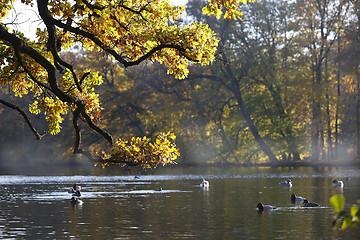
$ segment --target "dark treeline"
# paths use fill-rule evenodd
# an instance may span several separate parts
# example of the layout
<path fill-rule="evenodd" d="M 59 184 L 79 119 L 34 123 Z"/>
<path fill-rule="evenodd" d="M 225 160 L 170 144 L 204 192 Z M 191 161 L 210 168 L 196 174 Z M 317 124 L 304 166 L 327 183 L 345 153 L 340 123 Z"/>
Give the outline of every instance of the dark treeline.
<path fill-rule="evenodd" d="M 359 1 L 317 0 L 304 1 L 264 0 L 243 7 L 243 20 L 218 20 L 213 17 L 204 17 L 199 10 L 204 3 L 200 0 L 189 0 L 186 21 L 193 20 L 206 22 L 216 31 L 220 40 L 217 59 L 210 67 L 192 66 L 187 80 L 176 80 L 157 64 L 149 63 L 125 70 L 116 63 L 96 53 L 77 50 L 63 53 L 63 57 L 77 66 L 99 71 L 103 75 L 104 83 L 99 89 L 102 93 L 102 105 L 105 109 L 101 124 L 119 137 L 144 136 L 152 137 L 157 131 L 173 131 L 177 137 L 177 144 L 181 151 L 179 163 L 236 163 L 251 164 L 269 160 L 273 163 L 306 160 L 351 160 L 360 158 L 360 7 Z M 22 119 L 8 109 L 0 108 L 0 119 L 9 123 L 0 125 L 0 145 L 4 154 L 5 148 L 19 144 L 26 127 Z M 59 158 L 69 160 L 71 155 L 72 135 L 69 120 L 65 120 L 60 137 L 46 136 L 46 149 L 61 150 Z M 98 137 L 86 135 L 86 141 L 91 142 L 94 150 L 105 143 Z M 31 145 L 31 152 L 56 154 L 55 150 L 44 150 L 44 144 Z M 1 158 L 19 153 L 19 149 Z"/>

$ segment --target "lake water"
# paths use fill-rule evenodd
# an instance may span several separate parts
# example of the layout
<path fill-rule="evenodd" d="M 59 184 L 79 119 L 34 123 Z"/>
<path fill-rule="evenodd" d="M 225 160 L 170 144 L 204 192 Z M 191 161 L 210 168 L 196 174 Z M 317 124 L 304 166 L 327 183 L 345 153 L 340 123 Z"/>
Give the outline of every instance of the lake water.
<path fill-rule="evenodd" d="M 81 174 L 64 172 L 66 175 L 55 174 L 38 176 L 24 174 L 0 175 L 0 239 L 177 239 L 350 239 L 359 239 L 360 226 L 342 231 L 332 225 L 334 214 L 328 200 L 333 194 L 344 193 L 348 207 L 360 198 L 360 168 L 226 168 L 159 168 L 154 171 L 146 172 L 136 179 L 133 172 L 98 169 Z M 290 202 L 290 196 L 293 193 L 318 203 L 321 207 L 313 208 L 305 208 L 300 205 L 295 205 Z M 82 186 L 82 205 L 74 205 L 70 203 L 71 194 L 66 192 L 76 183 Z M 256 209 L 258 201 L 278 207 L 275 211 L 259 214 Z M 332 179 L 343 179 L 345 185 L 343 190 L 333 188 Z M 199 186 L 202 175 L 210 182 L 210 187 L 206 191 Z M 279 182 L 291 178 L 293 184 L 292 188 L 280 187 Z M 164 189 L 161 191 L 153 191 L 160 188 Z M 349 177 L 352 181 L 344 181 Z"/>

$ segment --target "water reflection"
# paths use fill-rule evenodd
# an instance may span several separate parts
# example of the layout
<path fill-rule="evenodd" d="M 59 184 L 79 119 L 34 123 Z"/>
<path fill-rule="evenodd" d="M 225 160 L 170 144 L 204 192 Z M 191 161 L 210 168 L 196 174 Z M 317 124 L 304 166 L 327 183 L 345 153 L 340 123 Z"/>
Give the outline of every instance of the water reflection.
<path fill-rule="evenodd" d="M 314 170 L 310 168 L 289 169 L 285 168 L 278 169 L 266 168 L 202 169 L 190 168 L 184 173 L 184 169 L 161 169 L 135 178 L 136 174 L 127 174 L 119 175 L 116 171 L 93 175 L 46 176 L 0 175 L 0 238 L 20 238 L 39 239 L 48 236 L 54 239 L 82 238 L 97 239 L 136 238 L 164 239 L 183 238 L 214 239 L 355 239 L 360 231 L 357 227 L 342 232 L 332 226 L 333 212 L 328 201 L 334 193 L 343 193 L 347 201 L 347 206 L 355 202 L 360 195 L 360 172 L 356 169 L 339 169 L 327 168 Z M 293 204 L 290 199 L 291 194 L 302 196 L 313 202 L 319 203 L 320 207 L 305 207 L 301 204 Z M 73 204 L 68 190 L 75 183 L 82 186 L 80 199 L 84 204 Z M 256 206 L 259 202 L 277 207 L 275 211 L 258 214 Z M 344 182 L 344 188 L 333 188 L 332 179 L 346 179 L 348 176 L 353 180 Z M 289 178 L 294 186 L 284 188 L 280 187 L 279 183 Z M 201 177 L 208 179 L 211 186 L 207 188 L 200 187 Z"/>

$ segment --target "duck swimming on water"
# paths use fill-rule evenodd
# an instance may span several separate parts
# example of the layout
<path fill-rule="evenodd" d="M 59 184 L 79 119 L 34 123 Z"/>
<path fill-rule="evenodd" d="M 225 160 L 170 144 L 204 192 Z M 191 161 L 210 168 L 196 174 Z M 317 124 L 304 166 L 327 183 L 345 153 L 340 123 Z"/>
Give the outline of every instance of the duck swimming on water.
<path fill-rule="evenodd" d="M 71 195 L 74 197 L 80 197 L 81 195 L 80 191 L 78 189 L 76 192 Z"/>
<path fill-rule="evenodd" d="M 285 181 L 280 182 L 280 186 L 288 187 L 292 187 L 291 179 L 288 179 Z"/>
<path fill-rule="evenodd" d="M 303 202 L 307 199 L 299 196 L 294 195 L 296 194 L 292 194 L 290 199 L 292 203 L 295 203 L 293 204 L 298 203 L 305 203 Z"/>
<path fill-rule="evenodd" d="M 262 203 L 258 203 L 257 207 L 259 212 L 267 211 L 271 211 L 276 209 L 276 207 L 269 205 L 263 205 Z"/>
<path fill-rule="evenodd" d="M 308 202 L 307 198 L 306 200 L 305 198 L 303 206 L 306 207 L 317 207 L 320 205 L 314 202 Z"/>
<path fill-rule="evenodd" d="M 344 185 L 342 181 L 339 181 L 335 179 L 334 181 L 333 179 L 333 186 L 336 187 L 341 187 L 341 189 Z"/>
<path fill-rule="evenodd" d="M 209 182 L 207 181 L 203 178 L 201 184 L 200 182 L 200 187 L 209 187 Z"/>
<path fill-rule="evenodd" d="M 77 186 L 77 184 L 74 184 L 72 188 L 70 189 L 69 189 L 68 193 L 75 193 L 76 191 L 80 191 L 81 190 L 81 186 Z"/>

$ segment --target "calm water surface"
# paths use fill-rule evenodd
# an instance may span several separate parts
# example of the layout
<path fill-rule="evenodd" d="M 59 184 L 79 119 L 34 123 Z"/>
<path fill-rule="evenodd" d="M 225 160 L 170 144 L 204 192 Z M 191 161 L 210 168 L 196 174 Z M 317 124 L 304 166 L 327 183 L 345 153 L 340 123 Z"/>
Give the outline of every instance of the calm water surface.
<path fill-rule="evenodd" d="M 146 173 L 135 179 L 132 173 L 100 171 L 78 175 L 46 175 L 40 176 L 26 175 L 0 175 L 0 239 L 176 239 L 349 239 L 359 239 L 360 226 L 342 231 L 331 225 L 334 214 L 329 204 L 329 199 L 333 194 L 344 193 L 348 207 L 360 198 L 360 172 L 358 168 L 323 168 L 319 169 L 307 168 L 242 168 L 222 169 L 216 168 L 160 169 Z M 83 204 L 74 206 L 70 202 L 71 195 L 66 192 L 75 182 L 82 186 L 82 198 Z M 319 208 L 305 208 L 300 205 L 295 205 L 290 202 L 290 196 L 293 193 L 320 204 Z M 258 202 L 274 205 L 279 209 L 270 213 L 258 214 L 256 208 Z M 344 180 L 345 186 L 343 191 L 331 187 L 334 178 Z M 207 191 L 199 187 L 202 176 L 209 180 L 210 186 Z M 280 187 L 278 182 L 291 178 L 293 184 L 292 188 Z M 349 176 L 352 181 L 345 181 Z M 153 191 L 160 188 L 164 189 L 161 191 Z"/>

